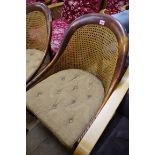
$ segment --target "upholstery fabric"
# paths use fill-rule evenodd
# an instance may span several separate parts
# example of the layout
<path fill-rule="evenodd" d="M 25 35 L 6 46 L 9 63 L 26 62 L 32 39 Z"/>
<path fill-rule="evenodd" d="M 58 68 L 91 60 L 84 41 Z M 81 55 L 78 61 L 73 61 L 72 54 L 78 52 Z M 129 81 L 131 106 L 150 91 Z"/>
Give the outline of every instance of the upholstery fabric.
<path fill-rule="evenodd" d="M 72 148 L 74 144 L 89 124 L 91 120 L 95 115 L 97 111 L 102 103 L 104 96 L 104 88 L 100 80 L 92 74 L 82 70 L 76 69 L 67 69 L 69 70 L 64 70 L 57 73 L 51 76 L 38 84 L 27 92 L 27 106 L 53 133 L 63 144 L 70 148 Z"/>
<path fill-rule="evenodd" d="M 62 42 L 62 41 L 64 37 L 64 35 L 66 31 L 67 30 L 69 25 L 62 19 L 60 18 L 55 20 L 52 22 L 52 29 L 51 27 L 52 31 L 51 40 L 50 46 L 51 44 L 52 55 L 55 55 L 58 51 Z"/>
<path fill-rule="evenodd" d="M 26 52 L 26 79 L 27 79 L 34 73 L 41 63 L 44 57 L 45 53 L 42 51 L 35 49 L 27 49 Z"/>

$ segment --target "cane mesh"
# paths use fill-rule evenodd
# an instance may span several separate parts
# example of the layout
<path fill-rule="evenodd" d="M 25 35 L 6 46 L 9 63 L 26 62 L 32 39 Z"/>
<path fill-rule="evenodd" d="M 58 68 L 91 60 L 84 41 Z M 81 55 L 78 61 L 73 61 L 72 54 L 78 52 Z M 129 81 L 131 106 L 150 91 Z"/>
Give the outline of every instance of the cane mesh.
<path fill-rule="evenodd" d="M 44 16 L 43 12 L 39 11 L 33 11 L 29 13 L 26 16 L 26 48 L 33 49 L 37 49 L 41 51 L 45 52 L 46 48 L 47 48 L 48 40 L 48 31 L 47 27 L 48 28 L 45 15 Z"/>
<path fill-rule="evenodd" d="M 115 34 L 108 28 L 104 26 L 95 24 L 90 24 L 81 27 L 78 29 L 76 31 L 72 36 L 65 50 L 59 59 L 52 68 L 51 70 L 51 74 L 55 73 L 61 70 L 72 68 L 82 69 L 83 70 L 88 71 L 93 74 L 97 76 L 103 83 L 105 90 L 105 94 L 106 94 L 110 86 L 114 73 L 117 61 L 119 55 L 118 51 L 118 43 Z"/>

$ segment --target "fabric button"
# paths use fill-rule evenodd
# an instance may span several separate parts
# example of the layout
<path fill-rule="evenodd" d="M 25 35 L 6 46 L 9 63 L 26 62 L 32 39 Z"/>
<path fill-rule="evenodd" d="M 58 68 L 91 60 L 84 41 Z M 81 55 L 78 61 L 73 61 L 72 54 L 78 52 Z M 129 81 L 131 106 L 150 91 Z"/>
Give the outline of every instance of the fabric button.
<path fill-rule="evenodd" d="M 38 96 L 42 95 L 42 92 L 38 92 L 36 96 L 38 97 Z"/>
<path fill-rule="evenodd" d="M 93 95 L 87 95 L 87 97 L 89 100 L 92 96 Z"/>
<path fill-rule="evenodd" d="M 92 86 L 93 84 L 93 82 L 89 82 L 89 86 Z"/>
<path fill-rule="evenodd" d="M 52 109 L 56 109 L 57 108 L 57 104 L 53 104 Z"/>
<path fill-rule="evenodd" d="M 61 77 L 61 80 L 64 81 L 65 79 L 65 77 Z"/>
<path fill-rule="evenodd" d="M 71 104 L 77 103 L 76 102 L 75 98 L 74 101 L 73 99 Z"/>
<path fill-rule="evenodd" d="M 73 122 L 73 118 L 70 118 L 69 121 L 69 123 L 72 123 Z"/>
<path fill-rule="evenodd" d="M 60 94 L 62 91 L 62 89 L 58 89 L 56 92 L 56 94 Z"/>

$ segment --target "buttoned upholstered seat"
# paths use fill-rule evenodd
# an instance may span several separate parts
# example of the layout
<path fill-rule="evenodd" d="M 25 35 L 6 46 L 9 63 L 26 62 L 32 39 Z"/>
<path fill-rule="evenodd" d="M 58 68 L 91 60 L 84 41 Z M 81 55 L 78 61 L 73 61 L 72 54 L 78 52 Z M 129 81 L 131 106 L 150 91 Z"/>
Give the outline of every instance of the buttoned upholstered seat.
<path fill-rule="evenodd" d="M 36 114 L 39 119 L 46 124 L 48 124 L 48 127 L 61 141 L 64 144 L 68 147 L 73 147 L 73 146 L 77 139 L 82 133 L 96 113 L 103 101 L 104 97 L 104 88 L 100 80 L 93 75 L 85 71 L 81 70 L 73 69 L 64 70 L 53 75 L 49 77 L 45 80 L 41 82 L 27 92 L 27 106 L 32 112 Z"/>
<path fill-rule="evenodd" d="M 127 33 L 118 21 L 107 15 L 95 14 L 89 14 L 81 17 L 75 20 L 70 26 L 65 36 L 58 53 L 49 65 L 40 73 L 32 80 L 32 84 L 27 85 L 27 108 L 33 113 L 37 116 L 37 117 L 59 140 L 61 142 L 69 148 L 73 148 L 75 144 L 79 142 L 97 115 L 104 106 L 105 104 L 121 77 L 128 49 L 128 40 Z M 68 70 L 69 69 L 79 69 L 85 71 L 89 74 L 99 80 L 100 85 L 99 87 L 101 91 L 94 90 L 94 93 L 89 94 L 87 88 L 89 86 L 89 82 L 85 79 L 83 83 L 85 83 L 79 87 L 80 92 L 77 96 L 72 95 L 73 91 L 69 91 L 70 96 L 69 98 L 64 89 L 73 90 L 76 85 L 73 83 L 69 83 L 66 87 L 62 87 L 63 85 L 61 82 L 65 79 L 69 78 L 73 79 L 76 74 L 66 74 L 65 76 L 59 77 L 57 82 L 53 82 L 53 78 L 60 73 L 60 71 Z M 53 101 L 51 97 L 59 95 L 62 93 L 66 94 L 61 98 L 65 102 L 61 106 L 61 101 L 54 99 Z M 98 100 L 97 104 L 91 103 L 91 98 L 93 98 L 96 94 L 95 99 Z M 80 101 L 82 95 L 85 96 L 84 104 Z M 65 109 L 68 104 L 67 110 Z M 74 104 L 78 102 L 80 104 Z M 90 103 L 90 105 L 86 103 Z"/>

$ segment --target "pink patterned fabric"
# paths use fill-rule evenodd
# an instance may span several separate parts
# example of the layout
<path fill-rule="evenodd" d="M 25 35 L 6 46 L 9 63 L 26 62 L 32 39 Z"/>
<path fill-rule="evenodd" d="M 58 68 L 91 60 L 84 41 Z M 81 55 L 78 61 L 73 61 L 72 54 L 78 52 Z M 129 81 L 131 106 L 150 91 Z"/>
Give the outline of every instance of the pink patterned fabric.
<path fill-rule="evenodd" d="M 73 21 L 77 18 L 85 14 L 96 12 L 99 12 L 101 3 L 103 1 L 99 0 L 64 0 L 64 5 L 62 9 L 62 14 L 61 14 L 63 18 L 68 22 L 66 23 L 71 23 Z"/>
<path fill-rule="evenodd" d="M 60 1 L 58 0 L 51 0 L 51 4 L 58 3 Z"/>
<path fill-rule="evenodd" d="M 32 4 L 38 0 L 26 0 L 26 4 Z"/>
<path fill-rule="evenodd" d="M 36 2 L 41 2 L 41 3 L 45 3 L 45 0 L 26 0 L 26 4 L 32 4 Z M 54 0 L 55 2 L 56 0 Z M 51 1 L 52 1 L 52 0 Z M 58 1 L 58 0 L 57 1 Z"/>
<path fill-rule="evenodd" d="M 60 47 L 62 41 L 64 37 L 64 34 L 68 27 L 71 22 L 82 15 L 94 12 L 98 12 L 100 8 L 101 0 L 64 0 L 64 5 L 62 9 L 61 16 L 63 18 L 55 20 L 52 23 L 52 31 L 51 46 L 52 54 L 55 55 L 58 51 Z"/>
<path fill-rule="evenodd" d="M 123 11 L 123 6 L 127 4 L 129 4 L 129 0 L 107 0 L 107 4 L 105 12 L 105 14 L 109 14 L 110 15 L 118 13 L 122 11 Z"/>
<path fill-rule="evenodd" d="M 51 54 L 55 55 L 58 51 L 59 49 L 64 36 L 64 34 L 68 27 L 69 26 L 64 20 L 60 19 L 57 19 L 53 21 L 52 24 L 52 32 L 51 45 L 51 49 L 53 53 Z"/>

